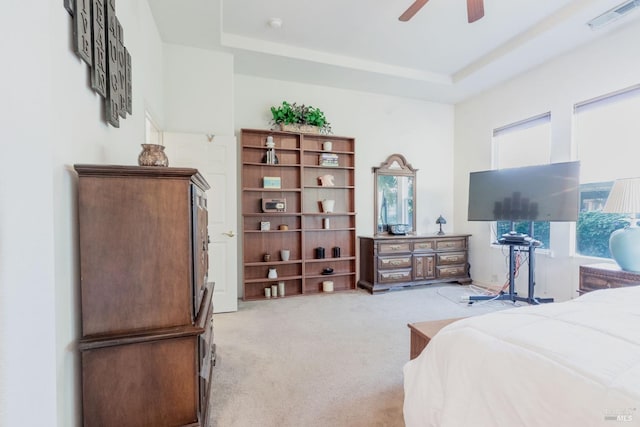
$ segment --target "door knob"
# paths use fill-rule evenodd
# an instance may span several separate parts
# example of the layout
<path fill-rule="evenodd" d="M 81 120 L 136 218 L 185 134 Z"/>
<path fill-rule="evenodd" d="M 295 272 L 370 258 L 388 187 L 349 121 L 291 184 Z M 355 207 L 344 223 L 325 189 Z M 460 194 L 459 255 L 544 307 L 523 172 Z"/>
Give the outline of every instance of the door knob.
<path fill-rule="evenodd" d="M 224 234 L 228 236 L 229 237 L 234 237 L 235 235 L 235 234 L 231 229 L 231 231 L 223 233 Z"/>

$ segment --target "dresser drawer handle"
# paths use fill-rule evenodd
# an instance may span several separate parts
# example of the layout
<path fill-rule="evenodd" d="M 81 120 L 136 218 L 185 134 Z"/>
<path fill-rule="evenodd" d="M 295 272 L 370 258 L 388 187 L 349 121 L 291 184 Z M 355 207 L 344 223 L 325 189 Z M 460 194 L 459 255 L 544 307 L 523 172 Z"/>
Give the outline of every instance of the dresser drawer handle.
<path fill-rule="evenodd" d="M 404 263 L 403 260 L 393 260 L 389 262 L 391 265 L 398 266 L 403 264 Z"/>
<path fill-rule="evenodd" d="M 402 273 L 392 273 L 394 274 L 389 274 L 388 277 L 394 279 L 402 278 L 406 277 L 406 275 Z"/>
<path fill-rule="evenodd" d="M 397 250 L 401 249 L 401 245 L 391 245 L 390 244 L 389 249 L 393 250 Z"/>

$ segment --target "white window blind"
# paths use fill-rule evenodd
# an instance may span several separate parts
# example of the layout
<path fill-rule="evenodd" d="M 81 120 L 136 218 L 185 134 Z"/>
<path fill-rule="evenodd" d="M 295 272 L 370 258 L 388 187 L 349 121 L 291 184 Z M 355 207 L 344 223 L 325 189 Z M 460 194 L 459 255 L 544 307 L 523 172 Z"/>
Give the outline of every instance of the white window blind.
<path fill-rule="evenodd" d="M 520 121 L 493 130 L 494 142 L 494 166 L 499 169 L 504 168 L 518 167 L 545 164 L 550 163 L 550 151 L 551 129 L 550 123 L 551 117 L 549 112 Z"/>
<path fill-rule="evenodd" d="M 640 84 L 632 87 L 579 103 L 574 106 L 575 119 L 574 134 L 577 145 L 578 158 L 581 162 L 581 183 L 610 181 L 619 178 L 640 176 L 640 169 L 637 162 L 640 157 Z"/>

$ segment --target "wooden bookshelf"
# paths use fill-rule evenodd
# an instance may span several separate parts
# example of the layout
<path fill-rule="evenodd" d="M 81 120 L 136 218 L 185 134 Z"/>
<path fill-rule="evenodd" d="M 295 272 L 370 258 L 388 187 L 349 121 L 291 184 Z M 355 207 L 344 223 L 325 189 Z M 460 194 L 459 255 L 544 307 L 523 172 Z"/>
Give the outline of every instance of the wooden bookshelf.
<path fill-rule="evenodd" d="M 355 146 L 354 138 L 329 135 L 307 134 L 267 130 L 241 129 L 241 136 L 243 268 L 243 300 L 266 299 L 264 289 L 280 282 L 284 282 L 286 297 L 319 293 L 323 291 L 323 281 L 332 280 L 334 291 L 356 289 L 356 280 Z M 263 212 L 262 199 L 286 200 L 286 211 Z M 269 136 L 273 138 L 278 164 L 265 164 L 266 142 Z M 320 157 L 324 152 L 338 155 L 338 166 L 320 166 Z M 264 177 L 280 178 L 280 188 L 263 188 Z M 326 199 L 335 200 L 333 212 L 323 212 L 321 201 Z M 323 186 L 319 176 L 333 175 L 333 186 Z M 316 259 L 316 250 L 319 246 L 325 248 L 325 259 Z M 289 249 L 290 260 L 282 260 L 279 252 L 283 249 Z M 324 141 L 332 141 L 332 151 L 322 151 Z M 278 278 L 268 279 L 269 268 L 277 271 Z M 340 257 L 333 257 L 333 247 L 340 247 Z M 328 268 L 333 269 L 333 274 L 326 275 L 322 272 Z M 270 254 L 270 261 L 264 261 L 264 254 Z M 263 223 L 270 223 L 266 231 Z"/>

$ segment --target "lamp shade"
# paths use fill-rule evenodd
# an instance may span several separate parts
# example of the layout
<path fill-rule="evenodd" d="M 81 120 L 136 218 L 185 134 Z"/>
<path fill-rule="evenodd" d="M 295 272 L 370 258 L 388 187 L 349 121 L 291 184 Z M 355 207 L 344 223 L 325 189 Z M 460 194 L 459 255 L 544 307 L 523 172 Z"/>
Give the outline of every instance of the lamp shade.
<path fill-rule="evenodd" d="M 622 213 L 635 214 L 640 212 L 640 178 L 628 178 L 624 179 L 619 179 L 615 181 L 608 198 L 602 211 L 605 213 Z"/>
<path fill-rule="evenodd" d="M 636 214 L 640 212 L 640 178 L 628 178 L 616 180 L 603 209 L 604 213 L 619 213 L 630 214 L 629 221 L 630 225 L 622 229 L 615 230 L 610 236 L 609 247 L 612 257 L 618 264 L 622 270 L 636 272 L 640 272 L 640 227 L 637 227 Z"/>

